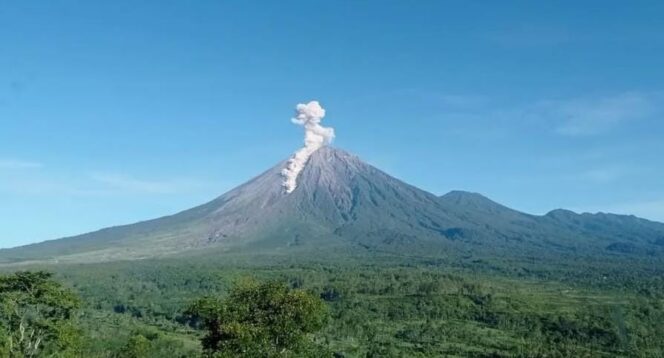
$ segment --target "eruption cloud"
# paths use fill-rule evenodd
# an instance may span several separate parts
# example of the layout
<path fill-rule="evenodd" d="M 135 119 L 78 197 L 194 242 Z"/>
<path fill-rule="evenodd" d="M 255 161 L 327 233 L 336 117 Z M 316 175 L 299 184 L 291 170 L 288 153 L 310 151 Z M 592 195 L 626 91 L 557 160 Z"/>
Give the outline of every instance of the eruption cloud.
<path fill-rule="evenodd" d="M 325 114 L 325 110 L 320 105 L 318 101 L 311 101 L 306 104 L 297 104 L 295 117 L 290 120 L 294 123 L 303 126 L 305 130 L 304 147 L 297 151 L 288 161 L 287 165 L 282 171 L 282 175 L 284 179 L 283 184 L 287 193 L 293 192 L 297 186 L 297 178 L 299 174 L 304 168 L 309 158 L 315 151 L 331 142 L 335 136 L 334 129 L 321 126 L 320 123 Z"/>

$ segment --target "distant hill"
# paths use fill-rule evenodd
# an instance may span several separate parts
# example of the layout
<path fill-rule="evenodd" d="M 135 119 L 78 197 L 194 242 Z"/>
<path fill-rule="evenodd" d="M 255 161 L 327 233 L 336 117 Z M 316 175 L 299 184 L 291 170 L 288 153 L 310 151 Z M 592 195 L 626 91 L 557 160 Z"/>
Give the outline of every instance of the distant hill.
<path fill-rule="evenodd" d="M 314 153 L 299 177 L 297 188 L 290 195 L 283 190 L 281 172 L 286 162 L 280 163 L 257 177 L 208 203 L 174 215 L 130 225 L 109 228 L 87 234 L 10 249 L 0 250 L 0 263 L 47 262 L 93 262 L 136 259 L 166 256 L 185 253 L 189 255 L 231 252 L 297 254 L 335 252 L 388 252 L 394 254 L 431 256 L 468 255 L 498 255 L 502 257 L 548 257 L 552 255 L 601 256 L 660 255 L 664 253 L 664 224 L 629 216 L 606 214 L 578 214 L 565 210 L 555 210 L 543 216 L 530 215 L 505 207 L 479 194 L 455 191 L 439 197 L 398 180 L 344 151 L 330 147 L 323 147 Z"/>

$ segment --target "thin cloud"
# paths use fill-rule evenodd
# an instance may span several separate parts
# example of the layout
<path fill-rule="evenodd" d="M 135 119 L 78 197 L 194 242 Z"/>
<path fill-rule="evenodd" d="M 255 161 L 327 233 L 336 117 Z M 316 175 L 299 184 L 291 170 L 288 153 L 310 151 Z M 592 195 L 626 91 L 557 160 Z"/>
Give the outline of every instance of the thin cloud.
<path fill-rule="evenodd" d="M 427 108 L 433 115 L 429 117 L 450 123 L 446 131 L 452 133 L 459 132 L 476 136 L 475 132 L 487 132 L 495 136 L 496 132 L 503 137 L 510 132 L 551 133 L 566 137 L 587 137 L 609 133 L 619 128 L 652 119 L 664 113 L 664 107 L 660 104 L 664 99 L 664 92 L 627 92 L 596 97 L 587 96 L 557 99 L 543 99 L 506 105 L 498 98 L 494 98 L 483 95 L 461 94 L 419 91 L 420 90 L 403 90 L 399 95 L 411 97 L 417 109 Z"/>
<path fill-rule="evenodd" d="M 652 119 L 664 113 L 664 107 L 660 104 L 664 99 L 664 92 L 625 92 L 609 96 L 535 100 L 529 103 L 519 103 L 507 106 L 501 104 L 498 99 L 484 96 L 442 94 L 436 93 L 421 96 L 421 100 L 430 104 L 437 103 L 436 118 L 441 118 L 450 123 L 448 132 L 472 133 L 473 131 L 506 134 L 510 132 L 551 133 L 566 137 L 586 137 L 606 134 L 622 127 Z"/>
<path fill-rule="evenodd" d="M 652 95 L 641 93 L 625 93 L 601 98 L 587 99 L 550 100 L 537 103 L 529 113 L 535 117 L 552 122 L 555 133 L 566 136 L 590 136 L 605 133 L 626 123 L 645 119 L 657 112 L 656 98 Z"/>
<path fill-rule="evenodd" d="M 34 169 L 43 167 L 42 163 L 30 161 L 17 160 L 13 159 L 0 159 L 0 169 Z"/>
<path fill-rule="evenodd" d="M 205 186 L 209 183 L 188 179 L 151 180 L 136 178 L 132 176 L 118 173 L 105 173 L 97 172 L 95 173 L 90 173 L 89 177 L 94 181 L 105 186 L 107 189 L 116 191 L 137 193 L 154 194 L 172 194 L 191 191 Z"/>
<path fill-rule="evenodd" d="M 103 197 L 121 195 L 167 195 L 188 194 L 226 189 L 229 185 L 222 182 L 192 178 L 167 178 L 151 180 L 144 179 L 125 174 L 109 172 L 95 172 L 79 174 L 48 173 L 42 170 L 38 171 L 24 170 L 8 170 L 0 173 L 0 193 L 6 193 L 20 195 L 50 197 Z M 37 163 L 10 161 L 2 161 L 0 168 L 37 168 L 42 166 Z"/>

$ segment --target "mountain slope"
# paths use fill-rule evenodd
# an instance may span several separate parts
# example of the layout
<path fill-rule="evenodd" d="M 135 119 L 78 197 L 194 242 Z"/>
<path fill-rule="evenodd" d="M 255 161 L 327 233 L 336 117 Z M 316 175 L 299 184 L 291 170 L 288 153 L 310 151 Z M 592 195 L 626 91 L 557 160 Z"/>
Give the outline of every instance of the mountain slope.
<path fill-rule="evenodd" d="M 286 162 L 280 163 L 257 177 L 208 203 L 174 215 L 130 225 L 110 228 L 78 236 L 7 250 L 0 250 L 0 262 L 45 261 L 91 262 L 143 258 L 214 249 L 225 251 L 274 252 L 312 250 L 324 251 L 329 248 L 340 247 L 352 250 L 386 251 L 404 254 L 440 255 L 467 254 L 536 255 L 553 252 L 591 253 L 607 251 L 623 254 L 650 252 L 664 247 L 664 225 L 632 217 L 612 215 L 580 215 L 569 212 L 555 211 L 544 216 L 535 216 L 509 209 L 478 194 L 455 191 L 439 197 L 398 180 L 339 149 L 324 147 L 315 152 L 299 176 L 297 188 L 288 195 L 283 188 L 281 172 Z"/>
<path fill-rule="evenodd" d="M 286 162 L 280 163 L 252 180 L 201 206 L 170 216 L 130 225 L 110 228 L 83 235 L 0 251 L 0 260 L 9 261 L 51 259 L 79 261 L 109 260 L 157 256 L 210 246 L 230 248 L 260 242 L 260 248 L 281 247 L 295 244 L 306 245 L 346 244 L 343 239 L 391 232 L 423 239 L 434 234 L 437 223 L 455 220 L 438 208 L 437 197 L 395 179 L 341 150 L 325 147 L 314 153 L 298 179 L 298 187 L 292 194 L 286 194 L 283 188 L 281 172 Z M 434 231 L 422 225 L 431 225 Z"/>
<path fill-rule="evenodd" d="M 596 239 L 599 246 L 606 250 L 621 253 L 646 253 L 650 254 L 664 248 L 664 224 L 643 219 L 630 215 L 621 215 L 602 213 L 592 214 L 588 213 L 578 214 L 568 210 L 558 209 L 550 212 L 542 217 L 542 221 L 550 226 L 585 237 L 592 237 Z"/>

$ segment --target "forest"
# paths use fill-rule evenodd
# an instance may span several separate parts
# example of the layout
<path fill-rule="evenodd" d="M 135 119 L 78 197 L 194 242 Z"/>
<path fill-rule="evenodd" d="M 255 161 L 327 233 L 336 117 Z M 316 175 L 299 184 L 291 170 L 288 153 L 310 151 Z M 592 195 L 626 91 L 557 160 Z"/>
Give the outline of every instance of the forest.
<path fill-rule="evenodd" d="M 16 300 L 16 282 L 29 279 L 42 281 L 59 308 L 47 314 L 55 345 L 25 356 L 100 357 L 155 357 L 240 356 L 251 357 L 294 356 L 367 357 L 655 357 L 664 355 L 664 278 L 655 268 L 638 261 L 629 270 L 619 265 L 575 262 L 558 265 L 526 262 L 473 264 L 385 255 L 381 256 L 333 259 L 278 257 L 194 257 L 76 265 L 57 265 L 4 270 L 0 287 L 0 301 L 3 309 L 0 335 L 5 343 L 17 331 L 12 326 L 12 299 Z M 282 331 L 285 326 L 292 327 L 298 340 L 287 348 L 266 347 L 270 332 Z M 283 302 L 279 310 L 295 309 L 282 317 L 299 317 L 292 326 L 281 319 L 266 321 L 263 316 L 275 316 L 273 306 L 266 308 L 265 302 Z M 43 311 L 44 304 L 26 297 L 27 304 Z M 243 318 L 248 312 L 260 312 L 264 309 L 271 313 Z M 23 356 L 11 353 L 6 343 L 1 346 L 6 356 Z M 209 343 L 217 330 L 216 346 Z M 67 317 L 55 324 L 57 317 Z"/>

